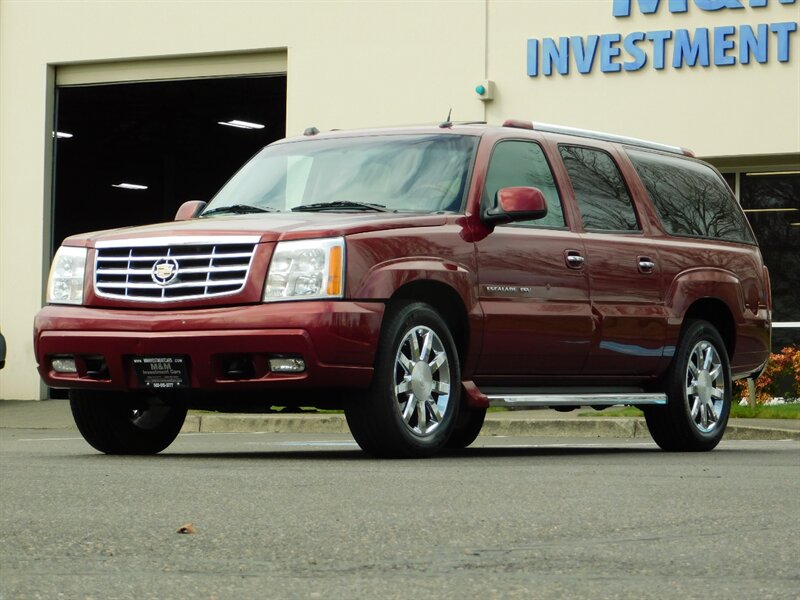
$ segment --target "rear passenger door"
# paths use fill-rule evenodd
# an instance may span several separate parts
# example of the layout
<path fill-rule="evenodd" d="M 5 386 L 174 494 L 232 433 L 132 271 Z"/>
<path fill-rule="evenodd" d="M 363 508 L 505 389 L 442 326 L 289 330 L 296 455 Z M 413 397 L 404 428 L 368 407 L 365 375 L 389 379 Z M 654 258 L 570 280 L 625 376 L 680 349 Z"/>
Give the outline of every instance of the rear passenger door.
<path fill-rule="evenodd" d="M 479 298 L 484 314 L 484 341 L 477 374 L 487 376 L 559 376 L 580 374 L 592 336 L 592 319 L 589 302 L 588 281 L 583 262 L 583 248 L 579 234 L 569 230 L 552 172 L 542 147 L 533 141 L 503 140 L 494 145 L 484 187 L 484 201 L 494 197 L 500 188 L 515 186 L 538 187 L 547 200 L 548 214 L 544 219 L 497 226 L 491 234 L 476 243 L 478 264 Z"/>
<path fill-rule="evenodd" d="M 581 236 L 586 250 L 586 260 L 592 308 L 597 324 L 597 333 L 591 347 L 584 371 L 585 375 L 647 375 L 655 372 L 662 354 L 666 330 L 666 315 L 663 304 L 662 274 L 656 250 L 644 235 L 627 186 L 618 166 L 611 154 L 600 149 L 574 145 L 561 144 L 558 149 L 568 173 L 585 231 Z"/>

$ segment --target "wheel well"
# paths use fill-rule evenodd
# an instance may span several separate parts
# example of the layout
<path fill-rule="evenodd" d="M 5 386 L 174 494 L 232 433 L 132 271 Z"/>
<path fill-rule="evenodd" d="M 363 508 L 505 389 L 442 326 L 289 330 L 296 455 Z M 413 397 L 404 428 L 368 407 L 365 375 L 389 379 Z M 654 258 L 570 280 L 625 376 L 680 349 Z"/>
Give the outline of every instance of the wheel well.
<path fill-rule="evenodd" d="M 712 324 L 718 331 L 725 345 L 729 357 L 732 357 L 735 349 L 736 336 L 735 335 L 735 323 L 731 312 L 728 306 L 722 300 L 711 298 L 703 298 L 693 303 L 684 316 L 684 323 L 691 319 L 702 319 Z"/>
<path fill-rule="evenodd" d="M 398 299 L 419 301 L 430 305 L 437 311 L 448 326 L 457 348 L 460 360 L 463 366 L 469 341 L 469 330 L 467 312 L 461 296 L 451 287 L 445 284 L 433 281 L 415 281 L 402 286 L 392 295 L 390 302 Z"/>

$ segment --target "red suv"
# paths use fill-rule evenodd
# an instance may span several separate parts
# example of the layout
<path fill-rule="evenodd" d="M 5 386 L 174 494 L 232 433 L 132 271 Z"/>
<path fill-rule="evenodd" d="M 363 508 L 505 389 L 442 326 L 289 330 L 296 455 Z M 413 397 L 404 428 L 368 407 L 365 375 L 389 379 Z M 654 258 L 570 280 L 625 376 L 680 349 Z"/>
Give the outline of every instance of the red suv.
<path fill-rule="evenodd" d="M 187 409 L 268 411 L 273 404 L 344 409 L 353 436 L 364 450 L 377 456 L 428 456 L 445 447 L 466 447 L 478 436 L 488 406 L 572 408 L 621 404 L 641 406 L 654 440 L 666 450 L 710 450 L 721 440 L 730 411 L 732 380 L 757 374 L 764 368 L 770 345 L 770 293 L 768 275 L 751 229 L 721 174 L 683 149 L 636 139 L 529 122 L 507 121 L 502 127 L 446 123 L 436 127 L 308 134 L 269 145 L 248 162 L 210 202 L 186 202 L 172 223 L 78 235 L 66 239 L 54 258 L 47 290 L 47 305 L 35 319 L 35 351 L 41 376 L 48 386 L 70 389 L 71 409 L 82 435 L 103 453 L 156 453 L 167 447 L 180 431 Z"/>

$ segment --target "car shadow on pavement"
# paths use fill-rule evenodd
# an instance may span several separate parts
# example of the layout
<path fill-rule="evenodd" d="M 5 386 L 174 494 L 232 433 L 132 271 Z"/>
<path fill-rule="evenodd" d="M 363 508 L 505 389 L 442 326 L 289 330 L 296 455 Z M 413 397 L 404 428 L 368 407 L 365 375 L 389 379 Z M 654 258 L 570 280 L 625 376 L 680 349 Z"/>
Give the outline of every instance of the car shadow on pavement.
<path fill-rule="evenodd" d="M 400 463 L 415 461 L 439 462 L 466 459 L 470 461 L 510 457 L 519 458 L 627 455 L 664 454 L 658 448 L 645 446 L 627 447 L 584 447 L 574 446 L 544 447 L 540 446 L 514 447 L 469 448 L 464 450 L 442 452 L 431 458 L 375 458 L 356 448 L 330 449 L 278 448 L 274 450 L 232 451 L 228 450 L 217 452 L 202 451 L 196 452 L 174 452 L 167 451 L 153 456 L 137 456 L 133 455 L 117 456 L 98 454 L 86 454 L 81 457 L 90 460 L 112 460 L 116 458 L 122 458 L 126 460 L 157 461 L 182 461 L 218 459 L 229 460 L 273 460 L 330 461 L 387 462 Z"/>

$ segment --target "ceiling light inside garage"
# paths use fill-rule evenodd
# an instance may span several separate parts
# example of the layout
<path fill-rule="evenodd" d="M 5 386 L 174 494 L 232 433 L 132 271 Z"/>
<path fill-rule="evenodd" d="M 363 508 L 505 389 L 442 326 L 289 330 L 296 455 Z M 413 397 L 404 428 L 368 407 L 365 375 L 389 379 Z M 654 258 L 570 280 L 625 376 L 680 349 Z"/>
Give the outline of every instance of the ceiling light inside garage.
<path fill-rule="evenodd" d="M 56 132 L 56 137 L 59 139 L 68 139 L 73 137 L 73 134 L 65 132 Z"/>
<path fill-rule="evenodd" d="M 129 183 L 122 183 L 118 184 L 112 184 L 112 187 L 131 190 L 144 190 L 148 189 L 148 186 L 144 185 L 135 184 Z"/>
<path fill-rule="evenodd" d="M 264 129 L 265 125 L 257 123 L 250 122 L 239 120 L 232 120 L 224 122 L 220 121 L 218 124 L 226 126 L 234 127 L 244 129 Z"/>
<path fill-rule="evenodd" d="M 783 171 L 761 172 L 756 172 L 746 173 L 747 176 L 774 176 L 791 175 L 795 175 L 800 174 L 800 171 Z"/>

